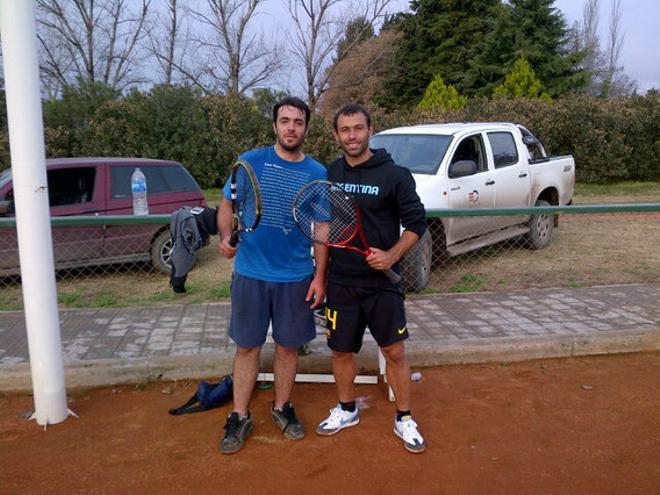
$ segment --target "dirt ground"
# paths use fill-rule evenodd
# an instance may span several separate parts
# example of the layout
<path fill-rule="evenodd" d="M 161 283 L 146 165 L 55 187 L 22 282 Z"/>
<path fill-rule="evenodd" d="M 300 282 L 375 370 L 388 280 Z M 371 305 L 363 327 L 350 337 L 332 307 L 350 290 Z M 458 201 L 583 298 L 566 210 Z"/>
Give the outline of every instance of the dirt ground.
<path fill-rule="evenodd" d="M 515 494 L 660 494 L 660 352 L 500 364 L 437 367 L 422 370 L 423 379 L 413 384 L 414 411 L 429 445 L 421 456 L 406 452 L 392 432 L 393 406 L 387 401 L 385 384 L 356 386 L 362 403 L 361 424 L 331 437 L 317 437 L 312 430 L 335 402 L 334 385 L 298 384 L 294 392 L 296 407 L 309 435 L 301 442 L 286 441 L 271 422 L 268 410 L 272 390 L 258 390 L 252 402 L 255 430 L 241 452 L 228 456 L 218 452 L 218 444 L 229 407 L 180 417 L 168 416 L 167 410 L 184 402 L 195 390 L 195 382 L 155 383 L 139 387 L 105 388 L 71 394 L 70 406 L 79 416 L 44 430 L 21 416 L 33 407 L 30 396 L 0 396 L 0 493 L 22 494 L 43 493 L 69 494 L 78 493 L 208 493 Z"/>

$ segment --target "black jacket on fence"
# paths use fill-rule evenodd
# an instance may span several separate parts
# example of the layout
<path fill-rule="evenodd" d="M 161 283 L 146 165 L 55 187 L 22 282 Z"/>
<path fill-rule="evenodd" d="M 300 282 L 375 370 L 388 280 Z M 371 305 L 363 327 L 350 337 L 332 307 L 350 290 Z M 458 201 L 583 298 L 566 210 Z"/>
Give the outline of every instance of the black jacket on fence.
<path fill-rule="evenodd" d="M 208 244 L 209 236 L 217 234 L 216 209 L 207 207 L 201 208 L 182 207 L 172 213 L 170 221 L 170 232 L 173 243 L 173 247 L 171 255 L 171 268 L 170 284 L 175 292 L 181 293 L 186 291 L 185 286 L 186 278 L 196 259 L 196 252 L 202 247 Z"/>

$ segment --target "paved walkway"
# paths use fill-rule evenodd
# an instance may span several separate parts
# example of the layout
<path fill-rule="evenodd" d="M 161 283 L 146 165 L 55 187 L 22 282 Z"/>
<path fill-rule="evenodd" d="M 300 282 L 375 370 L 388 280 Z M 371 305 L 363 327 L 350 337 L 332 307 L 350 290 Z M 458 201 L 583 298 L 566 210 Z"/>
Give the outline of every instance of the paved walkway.
<path fill-rule="evenodd" d="M 449 294 L 410 296 L 406 302 L 411 337 L 406 344 L 412 367 L 454 363 L 502 361 L 603 353 L 660 350 L 660 284 L 634 285 L 571 289 L 536 289 L 497 293 Z M 227 336 L 229 302 L 192 305 L 174 305 L 144 308 L 60 310 L 60 325 L 67 386 L 93 386 L 161 379 L 197 378 L 222 375 L 230 370 L 234 346 Z M 22 312 L 0 312 L 0 390 L 30 390 L 30 379 L 27 336 Z M 310 347 L 311 353 L 301 358 L 300 373 L 330 373 L 330 358 L 321 330 Z M 362 372 L 374 372 L 378 369 L 377 348 L 368 336 L 358 362 Z M 272 345 L 267 344 L 262 358 L 264 370 L 272 364 Z"/>

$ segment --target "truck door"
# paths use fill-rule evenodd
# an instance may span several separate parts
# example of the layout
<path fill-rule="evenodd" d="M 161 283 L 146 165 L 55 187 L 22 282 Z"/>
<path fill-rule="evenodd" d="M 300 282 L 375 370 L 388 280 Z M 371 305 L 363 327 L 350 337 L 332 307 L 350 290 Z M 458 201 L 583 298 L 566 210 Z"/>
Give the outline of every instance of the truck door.
<path fill-rule="evenodd" d="M 506 131 L 487 132 L 488 142 L 494 162 L 494 171 L 493 176 L 495 183 L 494 187 L 495 195 L 494 204 L 496 208 L 509 207 L 525 207 L 530 205 L 531 187 L 529 165 L 526 156 L 518 151 L 513 133 Z M 524 214 L 514 216 L 497 216 L 492 218 L 493 226 L 503 228 L 522 223 L 525 219 Z"/>
<path fill-rule="evenodd" d="M 448 184 L 449 188 L 448 197 L 449 208 L 493 208 L 495 196 L 493 174 L 489 167 L 483 136 L 479 133 L 464 138 L 459 141 L 449 163 L 448 172 L 452 164 L 459 161 L 470 160 L 476 162 L 477 170 L 475 174 L 456 178 L 448 177 Z M 494 217 L 449 217 L 447 221 L 447 243 L 450 245 L 463 240 L 483 234 L 489 230 L 489 225 Z"/>

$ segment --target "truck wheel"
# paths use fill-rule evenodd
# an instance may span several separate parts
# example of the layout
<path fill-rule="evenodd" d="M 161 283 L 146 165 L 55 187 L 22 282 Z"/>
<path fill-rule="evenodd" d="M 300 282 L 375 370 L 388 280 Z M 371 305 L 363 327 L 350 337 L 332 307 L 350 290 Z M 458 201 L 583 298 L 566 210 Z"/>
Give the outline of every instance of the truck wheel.
<path fill-rule="evenodd" d="M 158 271 L 165 273 L 170 274 L 171 270 L 171 254 L 173 246 L 173 242 L 168 229 L 161 232 L 157 235 L 152 243 L 150 252 L 152 265 Z"/>
<path fill-rule="evenodd" d="M 428 219 L 428 230 L 431 234 L 432 242 L 432 268 L 438 268 L 444 266 L 448 263 L 449 255 L 447 250 L 446 237 L 443 222 L 438 218 L 436 219 Z"/>
<path fill-rule="evenodd" d="M 427 285 L 430 277 L 433 251 L 433 245 L 430 232 L 427 230 L 422 237 L 412 249 L 405 255 L 401 261 L 402 286 L 405 291 L 416 292 L 423 290 Z"/>
<path fill-rule="evenodd" d="M 536 214 L 529 219 L 527 224 L 531 230 L 524 236 L 524 243 L 526 247 L 536 250 L 542 249 L 548 245 L 551 239 L 554 223 L 553 215 L 545 214 Z M 544 200 L 537 200 L 536 206 L 550 206 L 550 203 Z"/>

